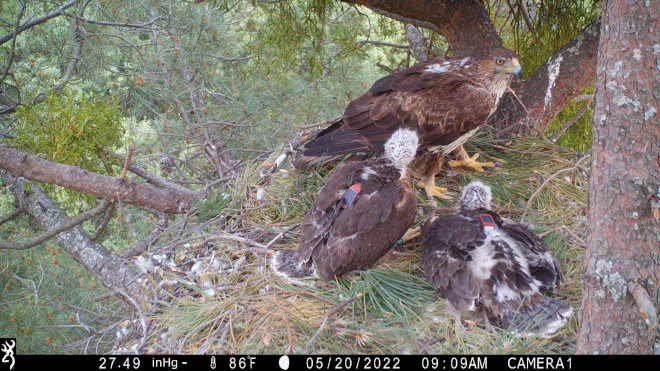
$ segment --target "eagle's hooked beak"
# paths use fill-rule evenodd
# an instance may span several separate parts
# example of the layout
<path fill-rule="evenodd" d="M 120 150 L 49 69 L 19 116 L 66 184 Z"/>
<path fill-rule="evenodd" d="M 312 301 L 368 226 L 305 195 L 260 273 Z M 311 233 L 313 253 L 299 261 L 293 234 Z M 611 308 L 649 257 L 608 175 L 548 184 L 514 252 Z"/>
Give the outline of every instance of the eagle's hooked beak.
<path fill-rule="evenodd" d="M 519 78 L 522 77 L 523 71 L 521 66 L 517 58 L 514 58 L 512 62 L 514 67 L 512 70 L 512 73 L 519 77 Z"/>

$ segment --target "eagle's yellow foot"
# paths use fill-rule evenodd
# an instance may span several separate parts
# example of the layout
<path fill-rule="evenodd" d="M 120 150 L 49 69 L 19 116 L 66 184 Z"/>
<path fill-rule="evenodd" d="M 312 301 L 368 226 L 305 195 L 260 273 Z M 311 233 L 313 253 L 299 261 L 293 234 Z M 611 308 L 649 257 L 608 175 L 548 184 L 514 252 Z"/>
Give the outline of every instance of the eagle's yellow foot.
<path fill-rule="evenodd" d="M 496 165 L 492 162 L 478 162 L 475 160 L 479 157 L 479 153 L 477 153 L 471 157 L 466 155 L 463 159 L 459 160 L 453 160 L 449 162 L 450 166 L 455 167 L 463 166 L 471 168 L 478 172 L 484 172 L 483 167 L 495 167 Z"/>
<path fill-rule="evenodd" d="M 451 200 L 453 198 L 445 193 L 449 192 L 447 188 L 435 186 L 434 181 L 425 182 L 421 180 L 417 185 L 424 188 L 426 193 L 429 200 L 433 200 L 435 197 L 447 200 Z"/>
<path fill-rule="evenodd" d="M 408 229 L 402 238 L 404 243 L 413 239 L 417 238 L 421 236 L 421 227 L 419 226 L 417 227 Z"/>

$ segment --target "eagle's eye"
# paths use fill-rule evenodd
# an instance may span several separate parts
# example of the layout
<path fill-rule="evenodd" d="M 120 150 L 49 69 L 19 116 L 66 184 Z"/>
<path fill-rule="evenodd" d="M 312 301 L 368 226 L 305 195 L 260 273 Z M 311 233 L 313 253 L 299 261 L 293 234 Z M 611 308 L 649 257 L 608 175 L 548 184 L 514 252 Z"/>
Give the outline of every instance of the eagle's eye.
<path fill-rule="evenodd" d="M 497 58 L 496 61 L 495 59 L 497 65 L 503 65 L 505 63 L 504 59 Z"/>

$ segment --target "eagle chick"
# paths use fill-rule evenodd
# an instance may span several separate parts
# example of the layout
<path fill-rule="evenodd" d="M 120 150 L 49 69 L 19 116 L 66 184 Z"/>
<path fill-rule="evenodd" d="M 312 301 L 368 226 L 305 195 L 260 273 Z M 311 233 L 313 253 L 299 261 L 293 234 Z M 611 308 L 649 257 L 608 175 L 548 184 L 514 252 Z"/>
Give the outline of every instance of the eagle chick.
<path fill-rule="evenodd" d="M 322 279 L 332 279 L 354 270 L 367 269 L 375 263 L 399 240 L 414 221 L 416 209 L 416 197 L 406 179 L 407 169 L 414 158 L 419 143 L 417 131 L 402 128 L 396 131 L 384 145 L 385 153 L 382 158 L 346 163 L 335 171 L 321 189 L 314 203 L 303 221 L 298 250 L 280 250 L 272 257 L 271 266 L 277 274 L 291 278 L 301 278 L 318 273 Z"/>
<path fill-rule="evenodd" d="M 459 201 L 460 210 L 457 214 L 431 217 L 422 227 L 423 260 L 427 277 L 448 300 L 455 310 L 474 310 L 481 304 L 490 317 L 495 319 L 506 329 L 516 336 L 549 336 L 566 324 L 573 311 L 571 306 L 545 295 L 561 284 L 562 278 L 557 261 L 552 256 L 547 245 L 537 236 L 524 226 L 501 217 L 490 209 L 491 188 L 476 180 L 465 187 Z"/>

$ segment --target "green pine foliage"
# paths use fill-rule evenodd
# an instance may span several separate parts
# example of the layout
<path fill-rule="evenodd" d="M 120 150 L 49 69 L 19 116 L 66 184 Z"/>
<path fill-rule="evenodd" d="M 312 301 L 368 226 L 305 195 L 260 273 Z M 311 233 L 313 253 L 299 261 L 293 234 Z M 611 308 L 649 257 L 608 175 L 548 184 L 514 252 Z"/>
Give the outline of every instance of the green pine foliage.
<path fill-rule="evenodd" d="M 83 93 L 76 96 L 72 91 L 65 89 L 62 93 L 56 92 L 49 94 L 41 105 L 25 105 L 20 108 L 17 114 L 18 121 L 14 133 L 14 137 L 6 142 L 18 149 L 49 160 L 79 167 L 96 173 L 116 175 L 115 163 L 104 154 L 104 149 L 119 149 L 123 144 L 125 131 L 120 119 L 119 111 L 112 101 L 104 100 L 93 93 L 88 95 Z M 46 189 L 71 203 L 82 200 L 93 201 L 95 197 L 81 195 L 80 193 L 45 184 Z"/>

